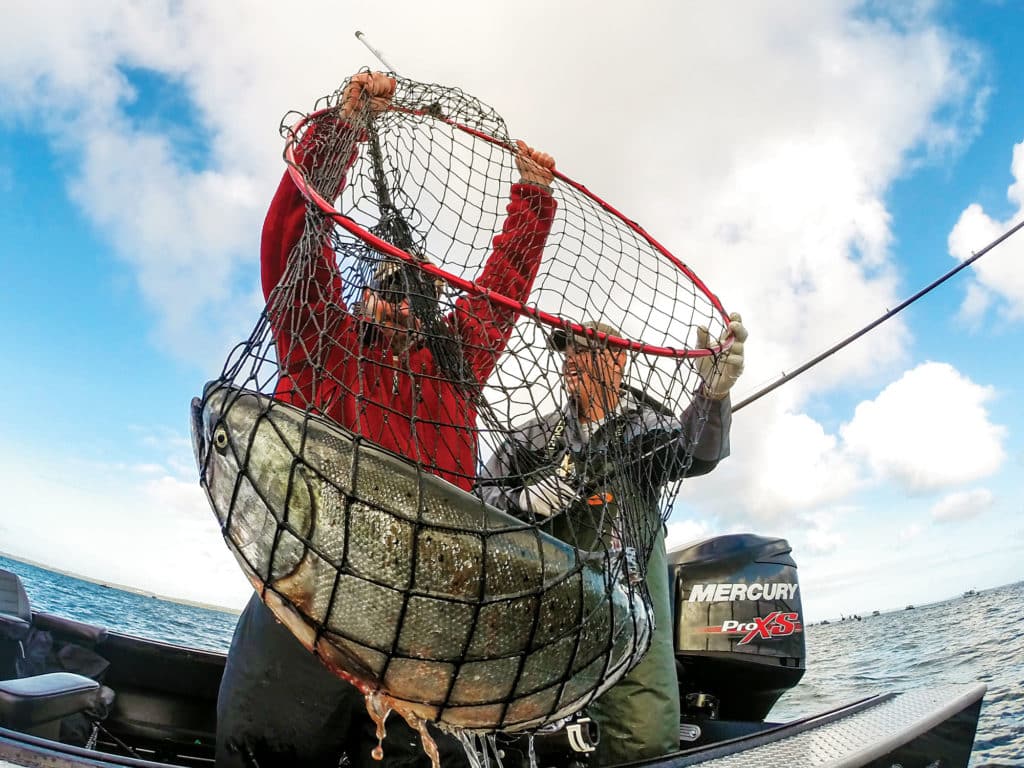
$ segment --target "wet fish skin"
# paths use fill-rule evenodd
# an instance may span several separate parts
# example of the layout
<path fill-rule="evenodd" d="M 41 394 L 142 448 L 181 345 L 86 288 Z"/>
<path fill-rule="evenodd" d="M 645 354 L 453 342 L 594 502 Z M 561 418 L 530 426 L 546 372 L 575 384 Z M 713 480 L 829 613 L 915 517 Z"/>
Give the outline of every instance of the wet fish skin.
<path fill-rule="evenodd" d="M 274 614 L 328 666 L 365 690 L 381 689 L 402 710 L 451 728 L 512 731 L 535 727 L 567 716 L 619 679 L 646 652 L 654 620 L 642 593 L 612 578 L 602 564 L 581 560 L 576 550 L 389 453 L 361 440 L 332 422 L 266 396 L 213 383 L 193 405 L 193 439 L 202 482 L 230 550 Z"/>

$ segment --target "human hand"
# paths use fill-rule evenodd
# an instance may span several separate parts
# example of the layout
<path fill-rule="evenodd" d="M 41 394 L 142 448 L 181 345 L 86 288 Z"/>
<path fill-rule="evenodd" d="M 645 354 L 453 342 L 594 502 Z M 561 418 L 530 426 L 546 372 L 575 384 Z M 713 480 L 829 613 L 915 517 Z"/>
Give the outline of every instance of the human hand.
<path fill-rule="evenodd" d="M 576 489 L 556 475 L 551 475 L 531 484 L 526 485 L 520 492 L 517 504 L 520 508 L 531 513 L 536 517 L 548 517 L 569 507 L 577 497 Z"/>
<path fill-rule="evenodd" d="M 361 316 L 382 328 L 395 331 L 419 331 L 423 323 L 412 314 L 409 298 L 404 297 L 399 301 L 388 301 L 375 292 L 365 289 L 360 308 Z"/>
<path fill-rule="evenodd" d="M 396 79 L 380 72 L 360 72 L 353 75 L 343 93 L 341 109 L 342 113 L 346 118 L 350 118 L 363 110 L 364 104 L 368 101 L 371 116 L 375 116 L 388 109 L 396 89 Z"/>
<path fill-rule="evenodd" d="M 551 155 L 532 148 L 520 139 L 516 141 L 519 152 L 514 157 L 523 182 L 545 187 L 549 187 L 553 179 L 553 170 L 555 166 L 555 161 Z"/>
<path fill-rule="evenodd" d="M 749 334 L 738 313 L 731 313 L 729 325 L 718 340 L 717 345 L 723 345 L 731 334 L 735 339 L 728 351 L 719 356 L 709 355 L 697 359 L 696 367 L 704 382 L 703 393 L 710 399 L 723 400 L 744 370 L 744 342 Z M 709 334 L 707 327 L 697 327 L 697 348 L 710 349 Z"/>

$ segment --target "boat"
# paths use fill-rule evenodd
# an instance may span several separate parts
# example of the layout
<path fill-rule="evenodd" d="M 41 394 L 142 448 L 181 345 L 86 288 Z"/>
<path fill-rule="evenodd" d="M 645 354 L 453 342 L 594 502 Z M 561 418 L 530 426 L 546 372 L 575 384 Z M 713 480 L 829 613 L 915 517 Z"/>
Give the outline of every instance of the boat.
<path fill-rule="evenodd" d="M 841 766 L 941 765 L 947 768 L 967 767 L 986 686 L 978 682 L 886 692 L 782 723 L 768 717 L 777 699 L 803 677 L 806 659 L 797 569 L 786 540 L 747 534 L 733 534 L 709 539 L 669 552 L 674 586 L 676 653 L 680 676 L 680 749 L 642 764 L 647 768 L 750 766 Z M 44 766 L 51 768 L 134 766 L 138 768 L 213 765 L 217 695 L 226 655 L 141 638 L 32 609 L 18 575 L 0 569 L 0 766 Z M 584 768 L 600 733 L 584 712 L 534 737 L 499 735 L 504 768 L 526 768 L 532 751 L 535 768 Z M 34 637 L 45 636 L 64 661 L 60 671 L 30 669 Z"/>
<path fill-rule="evenodd" d="M 962 594 L 964 598 L 977 596 L 978 592 L 974 589 L 969 589 Z"/>

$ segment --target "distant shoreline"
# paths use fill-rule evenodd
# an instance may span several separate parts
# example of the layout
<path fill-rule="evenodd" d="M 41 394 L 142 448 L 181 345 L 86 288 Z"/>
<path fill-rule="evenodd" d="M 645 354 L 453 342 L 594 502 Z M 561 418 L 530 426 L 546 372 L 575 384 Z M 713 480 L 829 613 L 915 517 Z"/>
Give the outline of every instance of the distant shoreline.
<path fill-rule="evenodd" d="M 166 602 L 236 615 L 240 615 L 242 610 L 219 605 L 158 594 L 151 591 L 103 580 L 69 571 L 23 557 L 0 551 L 0 556 L 21 563 L 46 570 L 60 575 L 77 579 L 103 587 L 112 588 L 145 597 L 155 598 Z"/>

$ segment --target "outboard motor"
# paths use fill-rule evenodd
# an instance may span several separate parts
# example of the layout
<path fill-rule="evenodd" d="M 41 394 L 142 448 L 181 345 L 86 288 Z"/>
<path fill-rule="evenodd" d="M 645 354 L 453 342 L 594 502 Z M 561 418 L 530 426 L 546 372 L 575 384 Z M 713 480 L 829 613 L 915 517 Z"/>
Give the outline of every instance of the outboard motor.
<path fill-rule="evenodd" d="M 675 647 L 679 679 L 682 716 L 681 737 L 684 742 L 696 740 L 701 731 L 699 724 L 707 720 L 762 721 L 783 693 L 798 683 L 805 671 L 805 648 L 801 603 L 795 562 L 790 555 L 791 549 L 786 540 L 749 534 L 716 536 L 669 552 L 670 583 L 674 585 Z"/>

